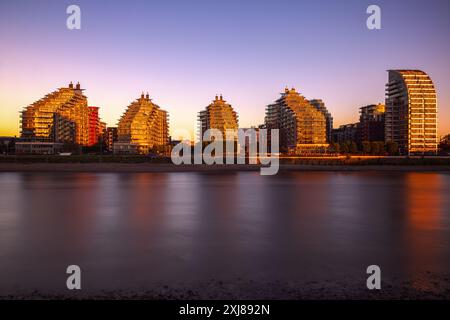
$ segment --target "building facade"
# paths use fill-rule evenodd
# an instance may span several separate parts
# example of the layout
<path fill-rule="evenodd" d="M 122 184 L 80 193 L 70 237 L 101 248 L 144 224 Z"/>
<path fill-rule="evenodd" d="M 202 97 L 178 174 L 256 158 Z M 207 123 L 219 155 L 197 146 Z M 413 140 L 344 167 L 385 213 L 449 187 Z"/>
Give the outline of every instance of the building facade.
<path fill-rule="evenodd" d="M 99 108 L 97 107 L 90 106 L 88 107 L 89 111 L 89 139 L 88 146 L 92 146 L 97 144 L 98 142 L 101 129 L 100 129 Z"/>
<path fill-rule="evenodd" d="M 326 129 L 327 143 L 331 143 L 332 139 L 331 134 L 332 134 L 333 126 L 333 118 L 330 113 L 327 109 L 323 100 L 319 99 L 313 99 L 308 101 L 320 111 L 324 114 L 326 121 Z"/>
<path fill-rule="evenodd" d="M 385 141 L 385 105 L 380 103 L 381 104 L 371 105 L 365 106 L 360 108 L 360 121 L 359 123 L 360 135 L 359 139 L 361 142 L 366 141 L 372 142 L 373 141 Z"/>
<path fill-rule="evenodd" d="M 140 98 L 130 104 L 122 116 L 119 121 L 117 130 L 118 140 L 114 145 L 114 153 L 122 153 L 129 154 L 134 153 L 143 154 L 147 154 L 151 151 L 159 150 L 157 152 L 167 149 L 169 141 L 168 134 L 168 113 L 152 102 L 147 92 L 147 95 L 142 94 Z"/>
<path fill-rule="evenodd" d="M 268 130 L 275 129 L 279 129 L 280 139 L 280 149 L 288 152 L 303 153 L 309 153 L 324 152 L 328 146 L 327 139 L 327 127 L 326 118 L 323 112 L 313 105 L 295 90 L 294 88 L 290 89 L 286 88 L 284 93 L 282 93 L 280 98 L 266 107 L 265 124 Z"/>
<path fill-rule="evenodd" d="M 224 139 L 226 139 L 226 130 L 238 130 L 238 117 L 237 112 L 234 111 L 231 105 L 226 102 L 220 94 L 220 97 L 216 95 L 215 100 L 203 110 L 199 112 L 198 116 L 199 130 L 200 140 L 203 140 L 204 134 L 207 130 L 211 129 L 215 129 L 219 130 L 222 134 Z"/>
<path fill-rule="evenodd" d="M 16 142 L 15 147 L 15 153 L 18 155 L 32 155 L 36 154 L 43 155 L 55 155 L 60 153 L 63 151 L 64 143 L 47 142 L 35 141 L 33 142 L 29 141 L 27 142 Z"/>
<path fill-rule="evenodd" d="M 437 99 L 435 87 L 431 79 L 425 72 L 418 70 L 388 70 L 389 78 L 386 88 L 386 103 L 385 136 L 386 142 L 396 142 L 399 147 L 400 154 L 436 154 L 438 147 L 437 122 Z"/>
<path fill-rule="evenodd" d="M 350 123 L 352 124 L 347 124 L 339 126 L 339 128 L 333 129 L 332 132 L 332 141 L 335 143 L 339 143 L 339 144 L 351 142 L 360 143 L 360 130 L 359 123 Z"/>
<path fill-rule="evenodd" d="M 105 133 L 103 137 L 103 141 L 104 147 L 107 152 L 113 152 L 113 149 L 114 143 L 118 141 L 118 134 L 117 127 L 107 127 Z"/>
<path fill-rule="evenodd" d="M 79 83 L 75 87 L 71 82 L 67 88 L 61 88 L 47 95 L 43 98 L 28 106 L 21 112 L 21 138 L 27 141 L 53 142 L 70 143 L 77 144 L 83 146 L 89 145 L 89 109 L 87 105 L 87 99 L 84 95 Z"/>

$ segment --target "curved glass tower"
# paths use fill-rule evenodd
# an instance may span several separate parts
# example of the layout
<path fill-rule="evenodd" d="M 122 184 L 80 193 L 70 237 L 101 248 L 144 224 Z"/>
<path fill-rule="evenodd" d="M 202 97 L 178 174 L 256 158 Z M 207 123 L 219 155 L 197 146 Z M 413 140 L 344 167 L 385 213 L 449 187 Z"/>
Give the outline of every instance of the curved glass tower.
<path fill-rule="evenodd" d="M 395 142 L 398 144 L 400 153 L 409 155 L 416 154 L 436 154 L 438 147 L 437 124 L 437 99 L 435 87 L 431 79 L 425 72 L 418 70 L 389 70 L 389 81 L 386 86 L 386 103 L 385 136 L 386 142 Z"/>

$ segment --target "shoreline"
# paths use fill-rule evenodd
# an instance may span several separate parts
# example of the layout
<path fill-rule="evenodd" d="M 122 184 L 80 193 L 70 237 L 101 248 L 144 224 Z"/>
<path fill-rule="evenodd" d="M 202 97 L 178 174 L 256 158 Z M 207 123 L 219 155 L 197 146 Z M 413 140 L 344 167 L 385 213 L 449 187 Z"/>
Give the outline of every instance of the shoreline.
<path fill-rule="evenodd" d="M 236 164 L 230 165 L 183 165 L 148 163 L 0 163 L 0 173 L 13 172 L 28 172 L 43 173 L 54 172 L 119 173 L 146 173 L 189 172 L 208 172 L 212 173 L 231 172 L 242 172 L 246 171 L 259 172 L 262 166 L 258 165 L 240 165 Z M 357 172 L 366 171 L 371 172 L 375 171 L 386 172 L 443 172 L 450 173 L 450 166 L 446 165 L 367 165 L 360 164 L 350 165 L 318 165 L 296 164 L 280 164 L 279 168 L 279 172 L 284 172 L 303 171 L 308 172 L 317 171 L 324 172 L 328 171 L 333 172 Z"/>
<path fill-rule="evenodd" d="M 105 289 L 95 288 L 73 292 L 65 290 L 31 288 L 27 290 L 16 290 L 0 292 L 0 300 L 78 300 L 212 300 L 265 300 L 269 301 L 280 300 L 409 300 L 448 300 L 450 296 L 450 279 L 448 273 L 423 272 L 418 274 L 415 280 L 395 277 L 383 279 L 382 289 L 373 291 L 367 289 L 365 280 L 353 277 L 345 277 L 338 280 L 334 279 L 310 280 L 269 280 L 265 281 L 253 279 L 208 279 L 192 282 L 166 284 L 162 283 L 153 283 L 147 287 L 109 288 Z M 417 286 L 418 282 L 423 285 Z"/>

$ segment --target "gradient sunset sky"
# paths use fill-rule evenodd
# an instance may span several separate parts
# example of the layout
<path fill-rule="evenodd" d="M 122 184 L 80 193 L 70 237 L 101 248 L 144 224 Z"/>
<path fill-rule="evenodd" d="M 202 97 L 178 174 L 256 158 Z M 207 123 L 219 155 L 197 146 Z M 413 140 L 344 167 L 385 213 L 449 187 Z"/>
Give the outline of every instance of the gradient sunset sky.
<path fill-rule="evenodd" d="M 110 126 L 114 126 L 126 107 L 143 92 L 149 92 L 154 102 L 170 113 L 171 133 L 176 128 L 193 129 L 198 111 L 210 103 L 216 94 L 222 94 L 239 114 L 241 128 L 261 124 L 264 120 L 265 106 L 277 99 L 285 86 L 293 86 L 308 99 L 322 98 L 333 116 L 335 127 L 358 120 L 358 107 L 383 101 L 388 69 L 421 69 L 430 75 L 438 89 L 439 131 L 441 135 L 450 133 L 450 0 L 400 0 L 392 1 L 338 0 L 290 1 L 279 0 L 175 1 L 22 1 L 0 1 L 0 135 L 19 135 L 19 110 L 71 81 L 81 83 L 90 105 L 100 107 L 100 116 Z M 82 30 L 67 30 L 66 25 L 66 7 L 72 4 L 80 5 L 82 14 Z M 366 26 L 367 8 L 371 4 L 378 4 L 382 11 L 382 30 L 368 30 Z"/>

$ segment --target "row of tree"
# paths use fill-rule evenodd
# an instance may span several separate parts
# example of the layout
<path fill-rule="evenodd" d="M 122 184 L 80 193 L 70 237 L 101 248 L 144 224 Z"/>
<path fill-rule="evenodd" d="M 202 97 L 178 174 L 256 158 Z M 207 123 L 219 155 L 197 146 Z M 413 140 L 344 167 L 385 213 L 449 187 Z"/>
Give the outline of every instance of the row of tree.
<path fill-rule="evenodd" d="M 394 156 L 399 154 L 399 150 L 397 142 L 388 142 L 386 143 L 382 141 L 363 141 L 360 145 L 353 141 L 346 141 L 342 143 L 332 143 L 330 146 L 330 151 L 333 152 L 343 154 L 354 154 L 377 155 L 387 155 Z"/>

